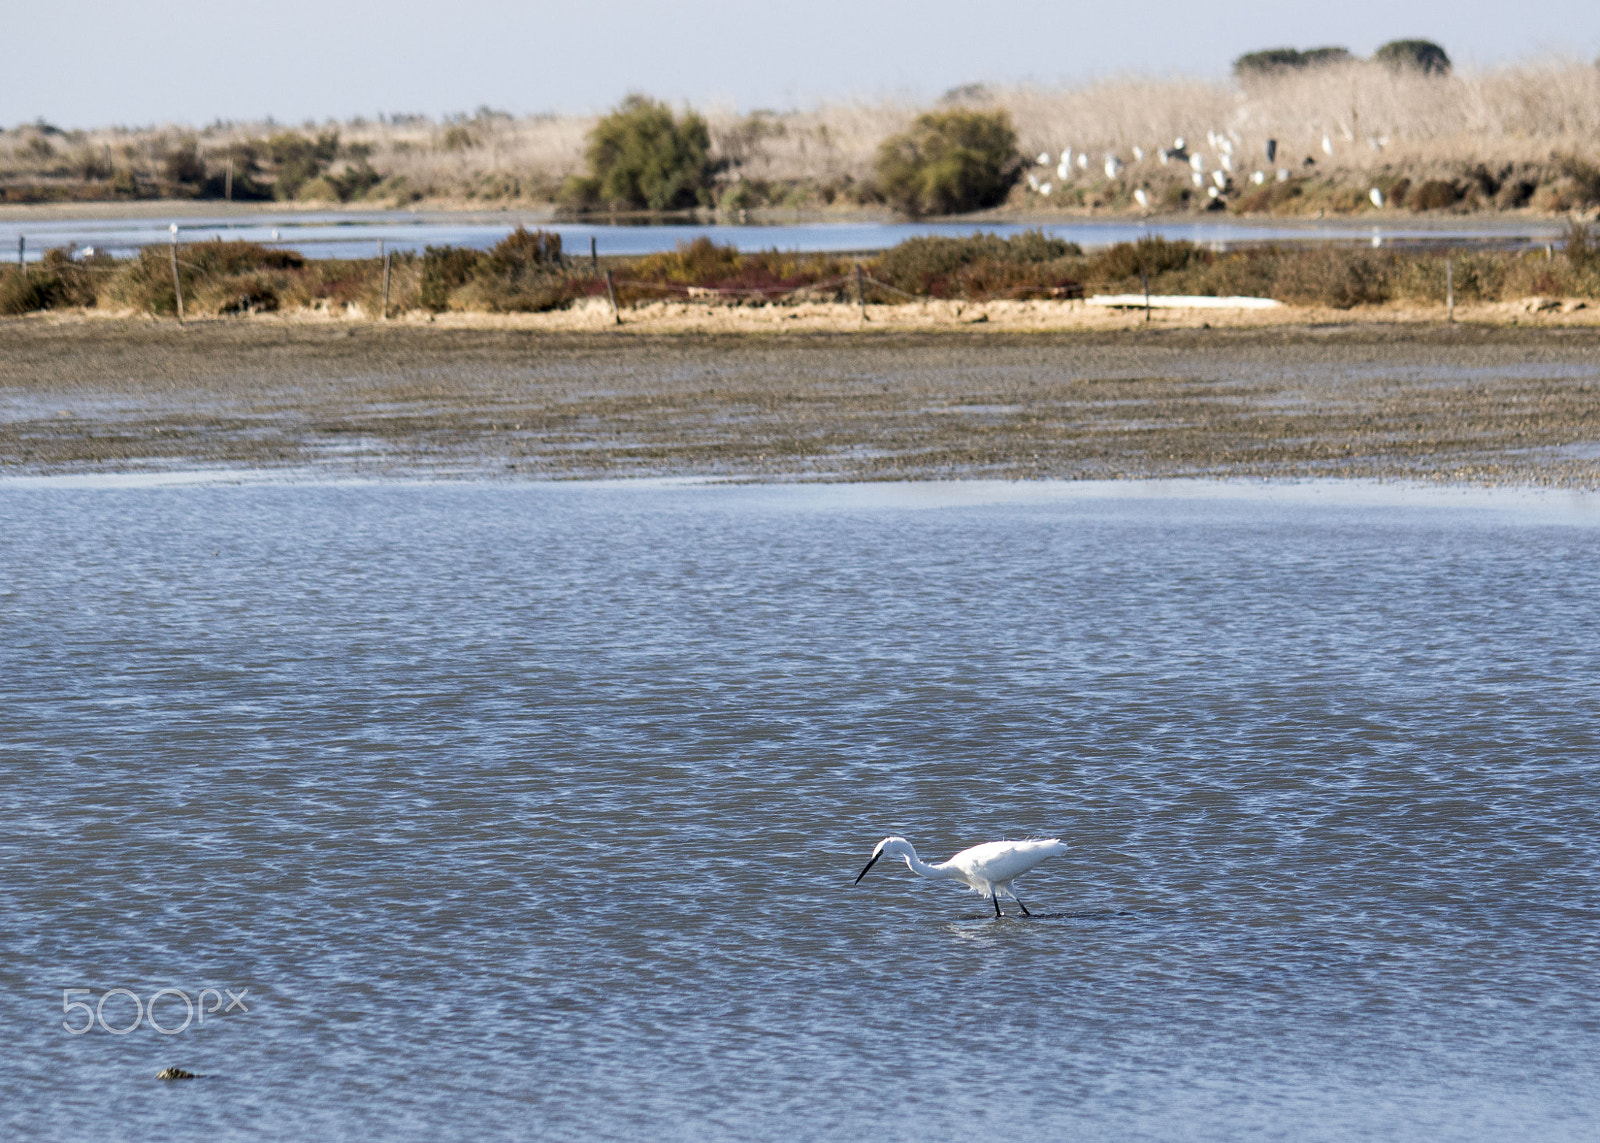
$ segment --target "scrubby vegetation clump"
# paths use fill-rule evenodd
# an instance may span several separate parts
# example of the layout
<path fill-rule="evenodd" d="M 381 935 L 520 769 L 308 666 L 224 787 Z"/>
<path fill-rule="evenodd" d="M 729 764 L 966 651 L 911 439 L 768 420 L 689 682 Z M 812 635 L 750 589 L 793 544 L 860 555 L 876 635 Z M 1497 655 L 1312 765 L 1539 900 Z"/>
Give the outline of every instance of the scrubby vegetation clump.
<path fill-rule="evenodd" d="M 878 304 L 925 299 L 969 300 L 1072 298 L 1091 292 L 1194 295 L 1271 297 L 1288 303 L 1342 308 L 1404 301 L 1437 304 L 1444 300 L 1448 258 L 1455 299 L 1465 302 L 1544 298 L 1600 298 L 1600 242 L 1586 223 L 1573 219 L 1561 244 L 1527 252 L 1409 250 L 1335 245 L 1258 246 L 1220 253 L 1187 241 L 1150 236 L 1090 252 L 1036 230 L 1014 236 L 917 237 L 857 264 L 835 255 L 769 251 L 746 253 L 703 237 L 667 252 L 609 262 L 618 300 L 623 305 L 666 299 L 758 305 L 815 300 L 865 300 Z M 607 280 L 588 259 L 567 259 L 557 234 L 518 228 L 487 251 L 446 246 L 393 256 L 390 312 L 541 312 L 607 293 Z M 378 259 L 314 260 L 289 251 L 244 242 L 203 242 L 177 248 L 178 268 L 187 315 L 194 317 L 307 310 L 375 316 L 383 311 L 383 263 Z M 14 264 L 0 267 L 0 314 L 96 307 L 168 316 L 176 312 L 171 248 L 158 245 L 127 259 L 55 249 L 23 270 Z"/>
<path fill-rule="evenodd" d="M 994 296 L 1001 293 L 1016 296 L 1062 296 L 1076 294 L 1083 253 L 1078 246 L 1035 230 L 1006 239 L 988 233 L 962 238 L 931 236 L 908 239 L 878 257 L 872 264 L 873 276 L 903 294 L 941 298 Z"/>
<path fill-rule="evenodd" d="M 952 110 L 921 115 L 907 132 L 887 138 L 878 149 L 874 172 L 880 189 L 887 201 L 908 216 L 944 215 L 971 211 L 998 205 L 1020 177 L 1023 164 L 1017 152 L 1017 135 L 1010 116 L 1006 111 Z"/>
<path fill-rule="evenodd" d="M 419 289 L 420 305 L 433 311 L 458 310 L 490 312 L 541 312 L 564 307 L 578 295 L 563 254 L 560 234 L 529 230 L 519 227 L 486 252 L 452 247 L 428 247 L 422 256 Z"/>
<path fill-rule="evenodd" d="M 570 178 L 562 192 L 567 202 L 577 207 L 669 211 L 710 204 L 710 134 L 704 119 L 693 111 L 677 116 L 664 104 L 642 95 L 630 95 L 618 108 L 600 120 L 589 133 L 586 151 L 589 174 Z"/>

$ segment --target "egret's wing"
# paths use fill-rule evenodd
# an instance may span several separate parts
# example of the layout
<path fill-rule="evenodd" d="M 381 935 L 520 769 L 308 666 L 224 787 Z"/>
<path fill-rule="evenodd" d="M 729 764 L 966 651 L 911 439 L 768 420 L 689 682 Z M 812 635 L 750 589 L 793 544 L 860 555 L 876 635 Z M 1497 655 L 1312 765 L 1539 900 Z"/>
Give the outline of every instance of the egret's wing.
<path fill-rule="evenodd" d="M 1060 839 L 1037 839 L 1024 841 L 1004 841 L 984 843 L 959 852 L 946 864 L 979 876 L 989 882 L 1004 883 L 1026 872 L 1047 858 L 1066 852 L 1068 847 Z"/>

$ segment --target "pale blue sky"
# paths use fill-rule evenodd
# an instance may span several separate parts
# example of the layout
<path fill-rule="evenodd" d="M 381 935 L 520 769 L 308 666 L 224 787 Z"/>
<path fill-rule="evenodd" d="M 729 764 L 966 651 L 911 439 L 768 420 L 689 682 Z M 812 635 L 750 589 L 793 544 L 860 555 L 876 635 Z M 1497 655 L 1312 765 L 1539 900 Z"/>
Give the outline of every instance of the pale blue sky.
<path fill-rule="evenodd" d="M 932 96 L 956 84 L 978 81 L 1070 81 L 1116 72 L 1223 76 L 1237 53 L 1265 47 L 1343 45 L 1363 55 L 1388 39 L 1422 37 L 1440 42 L 1460 64 L 1480 66 L 1559 52 L 1588 62 L 1600 54 L 1600 0 L 1540 0 L 1526 5 L 1480 0 L 1348 0 L 1314 5 L 1221 0 L 980 3 L 973 0 L 755 0 L 665 4 L 631 0 L 514 3 L 503 0 L 276 0 L 262 5 L 191 1 L 4 0 L 5 60 L 0 69 L 0 126 L 44 118 L 66 127 L 275 117 L 286 122 L 389 111 L 456 112 L 486 104 L 515 112 L 603 110 L 631 89 L 698 105 L 788 108 L 835 97 Z"/>

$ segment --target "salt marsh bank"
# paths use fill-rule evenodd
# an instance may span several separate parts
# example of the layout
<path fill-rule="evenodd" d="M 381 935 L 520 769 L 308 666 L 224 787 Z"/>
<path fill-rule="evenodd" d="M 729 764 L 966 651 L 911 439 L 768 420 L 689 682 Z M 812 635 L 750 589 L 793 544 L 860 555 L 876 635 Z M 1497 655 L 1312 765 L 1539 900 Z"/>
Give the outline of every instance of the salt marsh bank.
<path fill-rule="evenodd" d="M 1164 327 L 1118 317 L 1119 327 L 1074 332 L 886 329 L 731 335 L 630 330 L 557 331 L 501 326 L 224 320 L 190 325 L 96 319 L 24 319 L 0 326 L 0 471 L 13 474 L 157 472 L 198 467 L 336 476 L 494 477 L 499 479 L 687 476 L 744 479 L 1146 478 L 1183 476 L 1346 477 L 1591 488 L 1600 483 L 1600 329 L 1335 323 L 1209 329 Z"/>

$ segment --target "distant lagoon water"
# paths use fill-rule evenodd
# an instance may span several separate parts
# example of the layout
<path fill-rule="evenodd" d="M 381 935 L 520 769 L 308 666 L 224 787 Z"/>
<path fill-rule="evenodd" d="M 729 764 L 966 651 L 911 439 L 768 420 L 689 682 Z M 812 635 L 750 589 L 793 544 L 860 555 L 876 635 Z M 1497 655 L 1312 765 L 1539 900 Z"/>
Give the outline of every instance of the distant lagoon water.
<path fill-rule="evenodd" d="M 177 224 L 181 243 L 224 240 L 277 244 L 315 258 L 360 258 L 377 256 L 380 246 L 395 251 L 419 251 L 428 246 L 491 247 L 521 222 L 560 234 L 568 254 L 587 254 L 592 238 L 598 255 L 637 256 L 669 249 L 702 236 L 747 252 L 771 249 L 808 253 L 868 251 L 888 248 L 915 236 L 1015 235 L 1033 228 L 1092 249 L 1153 234 L 1222 248 L 1267 243 L 1353 243 L 1524 246 L 1557 240 L 1560 227 L 1546 221 L 1484 222 L 1431 226 L 1419 221 L 1398 226 L 1346 220 L 1294 222 L 1290 221 L 1082 219 L 1058 222 L 1000 222 L 980 219 L 939 222 L 807 221 L 739 224 L 558 222 L 508 214 L 449 215 L 396 212 L 285 212 L 240 215 L 0 220 L 0 257 L 14 258 L 21 238 L 30 261 L 52 247 L 92 248 L 126 256 L 144 246 L 171 242 L 171 226 Z"/>

